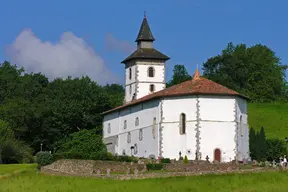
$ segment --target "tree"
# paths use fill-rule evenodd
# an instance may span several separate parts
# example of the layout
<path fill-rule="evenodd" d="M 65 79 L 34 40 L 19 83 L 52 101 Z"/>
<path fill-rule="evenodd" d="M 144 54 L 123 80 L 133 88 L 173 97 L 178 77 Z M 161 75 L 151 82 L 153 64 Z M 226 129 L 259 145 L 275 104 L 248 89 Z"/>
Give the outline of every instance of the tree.
<path fill-rule="evenodd" d="M 268 161 L 274 161 L 272 160 L 278 161 L 279 158 L 285 154 L 286 154 L 286 143 L 283 141 L 279 139 L 267 139 L 266 141 L 267 149 L 265 154 Z"/>
<path fill-rule="evenodd" d="M 1 120 L 0 121 L 0 164 L 4 163 L 3 162 L 2 157 L 2 152 L 4 147 L 9 140 L 13 139 L 14 135 L 13 136 L 13 132 L 10 128 L 7 122 L 5 122 Z"/>
<path fill-rule="evenodd" d="M 255 146 L 257 140 L 256 138 L 256 134 L 255 130 L 251 127 L 249 130 L 249 145 L 250 153 L 250 157 L 254 160 L 258 159 L 257 154 L 257 146 Z"/>
<path fill-rule="evenodd" d="M 214 57 L 210 58 L 203 64 L 204 76 L 212 80 L 248 96 L 255 102 L 268 102 L 280 99 L 284 97 L 285 91 L 284 87 L 285 83 L 285 78 L 284 67 L 280 64 L 280 60 L 271 49 L 266 46 L 258 44 L 247 48 L 245 44 L 241 44 L 235 46 L 230 42 L 227 47 L 223 50 L 221 54 Z"/>
<path fill-rule="evenodd" d="M 266 160 L 266 150 L 267 152 L 266 138 L 265 134 L 264 127 L 261 127 L 260 131 L 258 135 L 258 141 L 257 139 L 258 144 L 257 147 L 259 148 L 258 151 L 259 159 L 263 161 Z"/>
<path fill-rule="evenodd" d="M 107 153 L 107 150 L 105 144 L 103 143 L 102 138 L 100 135 L 96 134 L 96 130 L 84 130 L 86 129 L 70 134 L 68 138 L 65 138 L 58 142 L 57 151 L 57 152 L 77 154 L 83 158 L 88 159 L 90 159 L 92 153 L 100 153 L 104 152 Z"/>
<path fill-rule="evenodd" d="M 4 121 L 0 120 L 0 164 L 5 163 L 28 163 L 32 162 L 32 151 L 30 147 L 29 147 L 23 142 L 15 139 L 14 134 L 8 123 Z"/>
<path fill-rule="evenodd" d="M 176 85 L 183 82 L 191 79 L 192 78 L 188 73 L 184 65 L 180 65 L 178 64 L 174 66 L 172 79 L 168 82 L 166 86 L 169 87 L 175 85 Z"/>

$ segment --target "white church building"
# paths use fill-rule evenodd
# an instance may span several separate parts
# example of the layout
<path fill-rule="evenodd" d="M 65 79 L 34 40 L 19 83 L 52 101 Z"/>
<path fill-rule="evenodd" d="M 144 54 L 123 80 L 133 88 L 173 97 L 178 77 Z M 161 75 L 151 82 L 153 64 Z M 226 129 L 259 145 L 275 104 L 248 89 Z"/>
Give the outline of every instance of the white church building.
<path fill-rule="evenodd" d="M 137 46 L 137 50 L 121 62 L 125 65 L 125 100 L 123 105 L 105 112 L 104 111 L 103 130 L 103 139 L 109 152 L 120 155 L 132 155 L 137 157 L 156 158 L 162 157 L 173 159 L 179 159 L 179 156 L 187 156 L 189 160 L 200 159 L 204 160 L 208 156 L 210 161 L 229 162 L 233 160 L 241 161 L 250 158 L 249 151 L 249 144 L 247 115 L 247 97 L 201 76 L 197 69 L 192 79 L 174 86 L 166 88 L 165 81 L 165 62 L 171 58 L 156 50 L 153 46 L 154 39 L 149 26 L 146 17 L 144 18 L 136 40 Z"/>

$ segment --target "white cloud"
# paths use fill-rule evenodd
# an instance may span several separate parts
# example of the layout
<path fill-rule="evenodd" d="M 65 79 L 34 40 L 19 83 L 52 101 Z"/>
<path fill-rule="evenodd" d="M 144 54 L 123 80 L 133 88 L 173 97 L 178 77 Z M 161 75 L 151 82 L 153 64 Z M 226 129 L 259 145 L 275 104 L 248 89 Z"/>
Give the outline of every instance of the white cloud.
<path fill-rule="evenodd" d="M 58 77 L 65 78 L 68 76 L 76 77 L 80 77 L 83 75 L 87 75 L 92 79 L 96 81 L 100 84 L 119 82 L 119 78 L 114 75 L 105 65 L 104 60 L 82 39 L 70 32 L 66 32 L 61 35 L 59 42 L 55 43 L 48 42 L 44 42 L 35 36 L 31 30 L 32 29 L 26 29 L 21 32 L 13 43 L 8 47 L 7 52 L 11 62 L 16 64 L 18 66 L 24 67 L 26 72 L 33 72 L 37 73 L 40 72 L 46 75 L 51 80 Z"/>
<path fill-rule="evenodd" d="M 122 52 L 126 54 L 128 54 L 132 53 L 135 49 L 135 45 L 133 45 L 129 42 L 127 41 L 123 41 L 116 38 L 111 34 L 110 33 L 106 35 L 105 42 L 105 49 L 113 51 L 118 51 Z"/>

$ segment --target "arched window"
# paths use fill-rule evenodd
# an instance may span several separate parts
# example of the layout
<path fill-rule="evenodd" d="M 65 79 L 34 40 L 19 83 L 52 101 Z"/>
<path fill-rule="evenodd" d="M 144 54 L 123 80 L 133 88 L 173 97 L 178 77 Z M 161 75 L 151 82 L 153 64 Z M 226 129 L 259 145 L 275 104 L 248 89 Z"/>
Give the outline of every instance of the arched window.
<path fill-rule="evenodd" d="M 138 126 L 139 124 L 139 119 L 140 118 L 136 117 L 135 122 L 135 126 Z"/>
<path fill-rule="evenodd" d="M 128 132 L 127 137 L 127 143 L 131 143 L 131 134 L 132 133 Z"/>
<path fill-rule="evenodd" d="M 155 135 L 156 129 L 156 117 L 153 118 L 152 131 L 152 136 L 155 140 L 156 137 L 156 133 Z"/>
<path fill-rule="evenodd" d="M 240 135 L 243 136 L 243 126 L 242 115 L 240 115 L 240 121 L 239 125 L 240 131 Z"/>
<path fill-rule="evenodd" d="M 133 78 L 132 77 L 132 71 L 130 67 L 129 69 L 129 79 Z"/>
<path fill-rule="evenodd" d="M 136 155 L 138 153 L 138 149 L 137 144 L 134 144 L 134 154 Z"/>
<path fill-rule="evenodd" d="M 124 123 L 123 128 L 126 129 L 127 127 L 127 120 L 124 120 Z"/>
<path fill-rule="evenodd" d="M 150 92 L 154 92 L 155 88 L 155 85 L 154 84 L 150 84 Z"/>
<path fill-rule="evenodd" d="M 111 124 L 109 122 L 108 125 L 107 132 L 110 133 L 111 133 Z"/>
<path fill-rule="evenodd" d="M 183 112 L 180 116 L 180 133 L 181 135 L 186 134 L 186 116 Z"/>
<path fill-rule="evenodd" d="M 141 128 L 139 131 L 139 139 L 140 141 L 143 140 L 143 130 Z"/>
<path fill-rule="evenodd" d="M 155 71 L 153 67 L 149 67 L 148 70 L 148 77 L 154 77 L 155 75 Z"/>
<path fill-rule="evenodd" d="M 132 86 L 130 84 L 129 89 L 129 94 L 133 93 L 132 92 Z"/>

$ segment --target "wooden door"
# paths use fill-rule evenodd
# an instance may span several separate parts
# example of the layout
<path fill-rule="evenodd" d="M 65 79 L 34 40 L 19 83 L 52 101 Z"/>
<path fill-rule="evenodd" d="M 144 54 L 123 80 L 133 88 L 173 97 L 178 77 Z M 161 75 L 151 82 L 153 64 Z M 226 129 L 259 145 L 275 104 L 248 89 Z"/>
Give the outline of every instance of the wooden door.
<path fill-rule="evenodd" d="M 221 160 L 221 153 L 220 148 L 219 150 L 218 148 L 214 150 L 214 160 L 220 162 Z"/>

